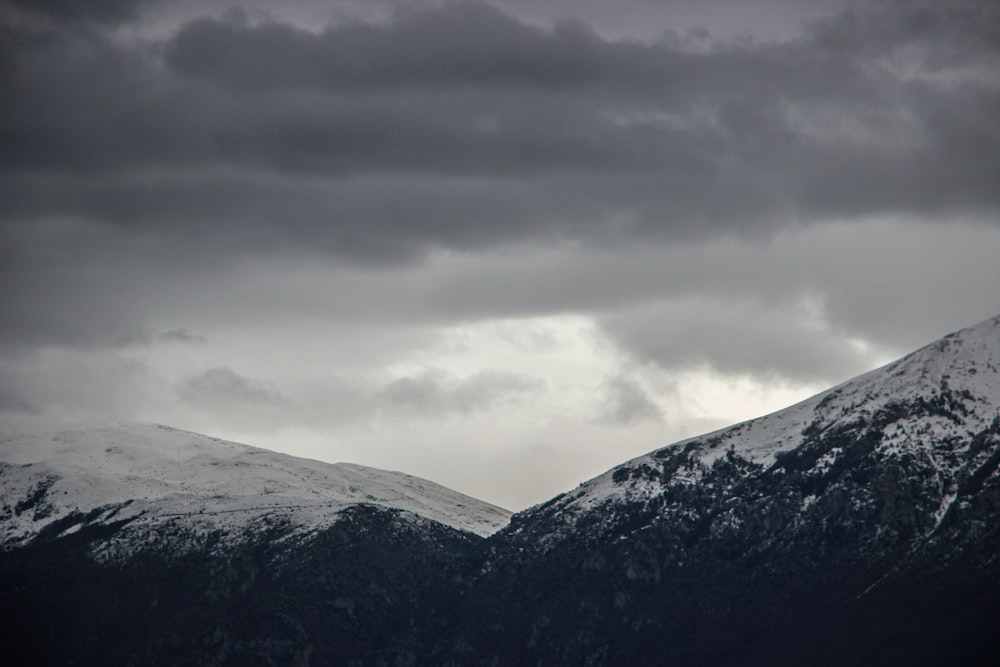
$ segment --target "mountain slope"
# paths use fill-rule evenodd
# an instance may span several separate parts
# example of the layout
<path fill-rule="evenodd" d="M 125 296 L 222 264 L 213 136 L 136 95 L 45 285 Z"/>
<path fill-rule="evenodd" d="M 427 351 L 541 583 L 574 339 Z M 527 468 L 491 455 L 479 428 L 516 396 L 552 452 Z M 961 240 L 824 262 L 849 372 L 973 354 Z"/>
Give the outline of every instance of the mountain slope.
<path fill-rule="evenodd" d="M 924 518 L 933 517 L 927 528 L 932 532 L 957 500 L 961 482 L 980 462 L 988 467 L 977 474 L 994 475 L 996 461 L 990 458 L 996 444 L 986 434 L 993 433 L 1000 415 L 1000 317 L 955 333 L 887 365 L 781 411 L 666 447 L 624 463 L 546 505 L 548 514 L 568 521 L 575 515 L 613 504 L 640 502 L 663 495 L 665 485 L 673 489 L 698 486 L 722 458 L 776 476 L 796 472 L 803 489 L 826 490 L 862 454 L 856 446 L 846 452 L 838 437 L 854 434 L 872 448 L 864 454 L 883 464 L 896 460 L 921 468 L 936 486 L 918 509 Z M 801 498 L 804 510 L 819 498 L 815 493 L 808 493 Z"/>
<path fill-rule="evenodd" d="M 943 339 L 884 367 L 780 412 L 650 452 L 510 519 L 509 525 L 484 539 L 506 517 L 502 511 L 404 474 L 300 460 L 159 427 L 124 425 L 33 440 L 6 436 L 0 488 L 5 513 L 0 519 L 0 624 L 23 650 L 18 664 L 183 665 L 589 665 L 786 667 L 858 664 L 891 667 L 1000 664 L 1000 327 L 1000 316 Z"/>
<path fill-rule="evenodd" d="M 117 423 L 32 435 L 4 426 L 0 456 L 0 624 L 15 643 L 4 648 L 22 665 L 248 665 L 345 664 L 377 654 L 393 660 L 409 661 L 421 600 L 449 584 L 486 535 L 506 523 L 509 512 L 412 476 L 348 464 L 324 464 L 150 424 Z"/>
<path fill-rule="evenodd" d="M 311 531 L 329 525 L 342 509 L 361 503 L 402 509 L 464 531 L 486 536 L 506 524 L 510 512 L 416 477 L 352 464 L 331 464 L 295 457 L 157 425 L 119 422 L 68 429 L 22 433 L 10 427 L 0 427 L 0 520 L 0 546 L 23 544 L 51 526 L 61 526 L 63 531 L 78 530 L 86 521 L 130 519 L 129 531 L 150 530 L 167 520 L 184 518 L 184 522 L 199 529 L 238 531 L 265 518 L 280 519 Z"/>
<path fill-rule="evenodd" d="M 782 411 L 640 456 L 545 504 L 514 516 L 510 526 L 491 538 L 473 581 L 457 600 L 457 625 L 437 630 L 463 639 L 437 644 L 432 653 L 439 664 L 653 665 L 996 664 L 1000 645 L 992 630 L 1000 615 L 1000 317 L 944 338 L 896 362 Z M 459 658 L 465 650 L 477 659 Z"/>

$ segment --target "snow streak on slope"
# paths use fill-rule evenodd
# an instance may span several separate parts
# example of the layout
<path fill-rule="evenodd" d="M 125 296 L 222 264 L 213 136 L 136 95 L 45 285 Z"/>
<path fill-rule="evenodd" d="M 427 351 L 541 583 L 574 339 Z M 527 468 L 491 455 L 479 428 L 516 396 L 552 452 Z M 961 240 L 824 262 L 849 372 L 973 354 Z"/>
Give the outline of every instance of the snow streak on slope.
<path fill-rule="evenodd" d="M 507 524 L 510 512 L 419 478 L 348 463 L 331 464 L 300 458 L 157 425 L 121 422 L 64 430 L 34 430 L 30 435 L 0 424 L 0 547 L 21 544 L 58 520 L 103 510 L 87 520 L 100 522 L 134 518 L 131 528 L 141 527 L 155 540 L 155 526 L 180 519 L 201 529 L 239 532 L 264 520 L 281 519 L 308 533 L 336 521 L 338 512 L 357 503 L 403 509 L 421 517 L 484 536 Z M 79 529 L 82 522 L 66 520 L 67 532 Z"/>
<path fill-rule="evenodd" d="M 699 484 L 712 463 L 731 452 L 746 461 L 768 469 L 781 454 L 797 448 L 807 439 L 834 427 L 841 428 L 868 424 L 876 415 L 899 414 L 884 430 L 876 452 L 883 458 L 913 454 L 924 458 L 938 473 L 942 502 L 936 514 L 939 523 L 954 498 L 955 470 L 962 453 L 941 444 L 966 442 L 969 436 L 983 430 L 1000 417 L 1000 316 L 950 335 L 893 362 L 783 410 L 730 427 L 683 441 L 633 459 L 581 485 L 574 491 L 545 506 L 553 510 L 566 509 L 573 513 L 588 511 L 614 501 L 641 501 L 662 492 L 665 482 L 658 474 L 662 458 L 686 451 L 699 464 L 678 468 L 668 482 L 672 485 Z M 831 451 L 815 462 L 816 469 L 833 466 L 839 452 Z M 623 483 L 625 469 L 634 473 Z M 649 475 L 633 474 L 646 469 Z"/>

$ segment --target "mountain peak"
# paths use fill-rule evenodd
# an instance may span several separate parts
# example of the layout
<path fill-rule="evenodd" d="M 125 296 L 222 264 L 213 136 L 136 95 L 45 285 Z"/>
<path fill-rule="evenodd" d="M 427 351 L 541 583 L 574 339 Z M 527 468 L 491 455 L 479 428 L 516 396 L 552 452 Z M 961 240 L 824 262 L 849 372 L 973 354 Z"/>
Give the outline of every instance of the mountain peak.
<path fill-rule="evenodd" d="M 897 361 L 776 413 L 671 445 L 627 462 L 561 496 L 514 516 L 509 526 L 490 539 L 491 551 L 472 590 L 463 592 L 461 617 L 476 620 L 451 631 L 464 640 L 453 649 L 483 656 L 477 664 L 798 665 L 878 664 L 882 665 L 995 664 L 1000 648 L 991 630 L 1000 614 L 1000 524 L 997 520 L 1000 489 L 1000 317 L 947 336 Z M 529 636 L 528 644 L 511 648 L 508 637 Z"/>
<path fill-rule="evenodd" d="M 2 432 L 0 595 L 12 610 L 11 636 L 27 637 L 41 664 L 172 664 L 641 665 L 715 665 L 727 667 L 868 664 L 891 666 L 994 665 L 1000 648 L 994 628 L 1000 615 L 1000 522 L 1000 318 L 992 318 L 780 412 L 653 451 L 513 518 L 509 525 L 482 541 L 467 531 L 505 521 L 504 512 L 411 476 L 349 464 L 324 464 L 153 425 L 119 423 L 30 437 Z"/>
<path fill-rule="evenodd" d="M 782 410 L 661 448 L 617 466 L 543 506 L 551 513 L 564 509 L 570 517 L 618 502 L 647 502 L 664 493 L 664 488 L 703 484 L 717 461 L 734 458 L 760 471 L 783 471 L 781 462 L 803 457 L 811 462 L 808 474 L 820 476 L 844 455 L 842 448 L 817 444 L 831 441 L 834 433 L 852 433 L 878 441 L 867 454 L 880 460 L 918 457 L 941 478 L 940 507 L 933 512 L 937 522 L 951 501 L 963 464 L 958 451 L 941 446 L 941 442 L 965 442 L 974 434 L 988 431 L 1000 418 L 1000 315 L 946 336 L 884 366 L 857 377 Z"/>
<path fill-rule="evenodd" d="M 205 530 L 233 531 L 263 520 L 287 520 L 310 532 L 332 523 L 343 509 L 359 504 L 395 508 L 462 530 L 486 536 L 506 524 L 510 512 L 414 476 L 347 463 L 333 464 L 296 457 L 155 424 L 124 422 L 108 422 L 65 428 L 39 428 L 26 433 L 7 426 L 0 427 L 0 469 L 4 477 L 0 505 L 12 508 L 2 525 L 1 544 L 21 543 L 58 521 L 67 522 L 67 530 L 81 527 L 71 517 L 86 517 L 104 506 L 116 520 L 133 519 L 133 526 L 152 526 L 168 518 L 182 517 Z M 38 496 L 28 512 L 24 499 Z"/>

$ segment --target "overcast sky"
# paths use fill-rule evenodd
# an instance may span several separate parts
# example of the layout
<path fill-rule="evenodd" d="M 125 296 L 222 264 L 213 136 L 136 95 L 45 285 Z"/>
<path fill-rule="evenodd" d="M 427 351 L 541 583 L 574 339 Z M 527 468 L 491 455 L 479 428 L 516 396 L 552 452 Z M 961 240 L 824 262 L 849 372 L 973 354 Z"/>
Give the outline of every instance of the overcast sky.
<path fill-rule="evenodd" d="M 327 461 L 349 461 L 416 474 L 514 510 L 539 502 L 624 460 L 667 443 L 778 409 L 1000 310 L 1000 9 L 995 2 L 840 2 L 832 0 L 503 0 L 495 2 L 348 0 L 248 1 L 0 0 L 0 419 L 128 418 L 154 421 Z"/>

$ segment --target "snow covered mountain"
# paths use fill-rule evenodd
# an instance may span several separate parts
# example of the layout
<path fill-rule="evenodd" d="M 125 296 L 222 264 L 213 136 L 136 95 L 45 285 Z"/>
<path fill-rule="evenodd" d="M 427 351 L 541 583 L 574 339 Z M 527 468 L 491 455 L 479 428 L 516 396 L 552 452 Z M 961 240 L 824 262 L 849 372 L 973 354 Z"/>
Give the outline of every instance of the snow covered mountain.
<path fill-rule="evenodd" d="M 4 650 L 21 665 L 185 665 L 348 664 L 348 660 L 393 646 L 399 655 L 410 655 L 403 639 L 419 615 L 418 602 L 444 586 L 485 536 L 508 522 L 508 511 L 412 476 L 349 464 L 330 464 L 298 458 L 152 424 L 116 423 L 80 428 L 30 432 L 8 425 L 0 429 L 0 622 L 11 639 Z"/>
<path fill-rule="evenodd" d="M 546 505 L 545 515 L 571 524 L 582 514 L 613 509 L 615 505 L 654 502 L 667 492 L 699 487 L 712 480 L 715 469 L 735 465 L 778 479 L 792 475 L 803 491 L 799 508 L 802 515 L 827 492 L 836 489 L 862 461 L 884 467 L 899 464 L 914 471 L 926 493 L 915 508 L 926 538 L 932 537 L 954 505 L 968 501 L 959 495 L 963 483 L 973 475 L 996 475 L 996 434 L 1000 411 L 1000 316 L 948 336 L 901 359 L 778 412 L 671 445 L 622 464 Z"/>
<path fill-rule="evenodd" d="M 156 426 L 121 424 L 58 435 L 2 432 L 0 588 L 0 622 L 26 655 L 18 664 L 182 665 L 588 665 L 786 667 L 858 664 L 897 667 L 1000 664 L 1000 397 L 1000 321 L 998 317 L 944 338 L 897 361 L 774 414 L 653 451 L 509 519 L 503 511 L 413 477 L 354 466 L 320 464 Z"/>
<path fill-rule="evenodd" d="M 1000 643 L 994 631 L 1000 621 L 1000 316 L 944 338 L 897 361 L 774 414 L 672 445 L 632 460 L 544 504 L 514 516 L 510 526 L 491 538 L 479 572 L 455 603 L 463 609 L 456 617 L 477 619 L 450 629 L 462 642 L 437 649 L 440 664 L 819 665 L 834 664 L 943 665 L 999 664 Z M 470 647 L 475 661 L 456 659 Z"/>
<path fill-rule="evenodd" d="M 124 521 L 128 528 L 117 544 L 133 548 L 158 535 L 158 528 L 168 521 L 189 527 L 193 535 L 222 530 L 230 534 L 245 532 L 264 522 L 282 521 L 302 532 L 312 532 L 331 525 L 343 509 L 362 503 L 400 509 L 483 537 L 506 525 L 510 512 L 413 476 L 351 464 L 326 464 L 153 424 L 119 422 L 65 429 L 52 428 L 28 433 L 0 425 L 0 549 L 27 543 L 42 533 L 66 534 L 98 521 Z"/>

